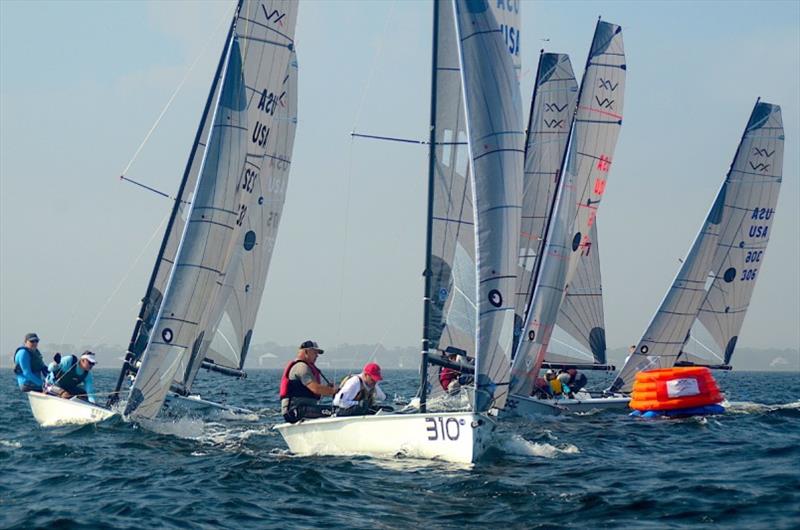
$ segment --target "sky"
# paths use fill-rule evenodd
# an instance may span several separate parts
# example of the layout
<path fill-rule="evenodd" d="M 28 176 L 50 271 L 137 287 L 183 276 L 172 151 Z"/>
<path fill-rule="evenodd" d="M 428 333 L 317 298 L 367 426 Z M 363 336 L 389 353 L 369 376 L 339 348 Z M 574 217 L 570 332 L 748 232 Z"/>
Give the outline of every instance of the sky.
<path fill-rule="evenodd" d="M 11 353 L 27 331 L 39 332 L 45 352 L 49 344 L 127 344 L 154 261 L 170 206 L 169 200 L 118 180 L 184 76 L 186 81 L 127 172 L 127 176 L 170 194 L 177 190 L 232 11 L 233 1 L 105 2 L 1 0 L 0 5 L 0 352 L 0 365 L 8 366 Z M 800 154 L 800 2 L 522 2 L 522 93 L 528 107 L 540 48 L 570 54 L 579 76 L 598 16 L 623 26 L 628 68 L 624 121 L 598 222 L 609 348 L 635 343 L 647 326 L 695 236 L 726 173 L 756 97 L 782 105 L 786 136 L 783 183 L 770 243 L 739 341 L 740 348 L 800 348 L 800 215 L 798 211 Z M 426 1 L 301 2 L 296 35 L 299 65 L 299 120 L 286 206 L 253 341 L 298 344 L 309 337 L 325 345 L 380 342 L 388 347 L 418 345 L 421 335 L 427 168 L 425 146 L 351 139 L 350 131 L 426 140 L 430 90 L 431 4 Z"/>

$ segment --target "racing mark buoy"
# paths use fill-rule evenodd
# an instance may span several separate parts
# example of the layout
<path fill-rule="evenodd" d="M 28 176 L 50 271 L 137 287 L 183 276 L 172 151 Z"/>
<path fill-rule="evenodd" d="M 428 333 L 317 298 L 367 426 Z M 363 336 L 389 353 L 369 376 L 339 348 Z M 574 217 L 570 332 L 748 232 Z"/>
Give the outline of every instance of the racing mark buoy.
<path fill-rule="evenodd" d="M 724 413 L 724 409 L 720 404 L 724 398 L 709 369 L 705 367 L 676 367 L 674 368 L 647 370 L 636 373 L 629 407 L 634 410 L 630 415 L 651 418 L 660 416 L 681 417 Z"/>

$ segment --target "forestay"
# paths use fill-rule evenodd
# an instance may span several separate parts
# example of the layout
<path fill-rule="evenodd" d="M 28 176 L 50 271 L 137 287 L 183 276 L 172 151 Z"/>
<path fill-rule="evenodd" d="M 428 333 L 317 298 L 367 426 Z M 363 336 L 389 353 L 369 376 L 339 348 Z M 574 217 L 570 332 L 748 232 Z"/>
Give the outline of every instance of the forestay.
<path fill-rule="evenodd" d="M 470 158 L 472 162 L 477 271 L 476 389 L 473 400 L 473 411 L 482 412 L 493 406 L 502 408 L 508 393 L 509 364 L 513 337 L 517 247 L 519 237 L 524 151 L 524 133 L 522 129 L 519 84 L 494 15 L 486 2 L 455 0 L 454 5 L 461 64 L 462 85 L 464 90 Z"/>
<path fill-rule="evenodd" d="M 248 183 L 259 178 L 264 153 L 274 149 L 275 137 L 271 132 L 291 53 L 296 15 L 296 3 L 270 0 L 240 2 L 225 68 L 225 74 L 194 196 L 158 316 L 125 410 L 126 415 L 150 418 L 157 414 L 173 380 L 181 378 L 190 379 L 194 365 L 201 357 L 204 334 L 216 325 L 220 317 L 211 314 L 222 292 L 221 285 L 235 249 L 244 243 L 244 219 L 251 204 L 253 187 Z"/>
<path fill-rule="evenodd" d="M 779 106 L 759 102 L 753 111 L 731 166 L 704 224 L 678 274 L 641 340 L 609 390 L 630 392 L 636 372 L 647 369 L 672 367 L 680 356 L 697 318 L 709 330 L 724 354 L 725 363 L 730 361 L 767 244 L 782 176 L 784 134 Z"/>

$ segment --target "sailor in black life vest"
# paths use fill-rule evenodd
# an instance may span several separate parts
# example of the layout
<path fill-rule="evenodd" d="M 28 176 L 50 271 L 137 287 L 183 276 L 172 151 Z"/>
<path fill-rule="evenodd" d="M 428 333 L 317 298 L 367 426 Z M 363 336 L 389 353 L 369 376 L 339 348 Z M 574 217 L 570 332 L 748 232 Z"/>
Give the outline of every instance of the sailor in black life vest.
<path fill-rule="evenodd" d="M 22 392 L 37 391 L 42 391 L 44 377 L 47 375 L 47 367 L 43 360 L 42 355 L 38 350 L 39 338 L 36 333 L 28 333 L 25 337 L 23 345 L 18 347 L 14 356 L 14 370 L 19 388 Z"/>
<path fill-rule="evenodd" d="M 294 423 L 302 419 L 310 419 L 332 415 L 332 406 L 322 406 L 318 403 L 322 396 L 334 396 L 339 388 L 330 383 L 322 384 L 321 379 L 325 378 L 315 364 L 317 357 L 324 352 L 316 342 L 308 340 L 301 344 L 296 358 L 287 364 L 282 375 L 280 386 L 281 410 L 285 420 L 290 423 Z"/>
<path fill-rule="evenodd" d="M 366 364 L 360 374 L 350 376 L 343 383 L 341 389 L 334 398 L 333 403 L 336 408 L 336 416 L 349 416 L 373 414 L 378 410 L 375 408 L 376 402 L 386 399 L 386 395 L 378 385 L 382 378 L 380 366 L 373 362 Z"/>
<path fill-rule="evenodd" d="M 97 361 L 95 356 L 92 352 L 87 350 L 79 358 L 75 355 L 58 356 L 50 366 L 47 381 L 50 385 L 48 392 L 66 399 L 76 397 L 96 403 L 96 399 L 92 371 Z"/>

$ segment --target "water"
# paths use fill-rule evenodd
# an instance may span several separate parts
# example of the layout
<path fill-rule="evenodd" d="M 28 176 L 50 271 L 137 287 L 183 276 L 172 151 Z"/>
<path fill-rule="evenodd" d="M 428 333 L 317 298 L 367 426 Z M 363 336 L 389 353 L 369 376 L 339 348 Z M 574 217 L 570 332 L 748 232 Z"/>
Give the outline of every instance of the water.
<path fill-rule="evenodd" d="M 732 372 L 715 374 L 732 405 L 725 416 L 676 420 L 638 420 L 616 411 L 502 424 L 499 444 L 475 468 L 405 459 L 387 460 L 326 457 L 300 458 L 289 455 L 280 436 L 269 428 L 280 419 L 277 395 L 278 371 L 255 371 L 245 382 L 202 374 L 197 387 L 207 397 L 253 408 L 258 413 L 248 416 L 224 415 L 157 423 L 147 429 L 119 421 L 77 428 L 41 429 L 33 422 L 25 397 L 17 392 L 10 373 L 0 381 L 0 528 L 200 528 L 223 527 L 252 528 L 323 527 L 361 528 L 456 527 L 484 525 L 535 528 L 575 527 L 672 528 L 688 527 L 797 528 L 800 514 L 800 382 L 798 374 Z M 386 394 L 413 395 L 416 373 L 387 370 Z M 95 374 L 98 388 L 111 389 L 116 372 L 100 370 Z"/>

